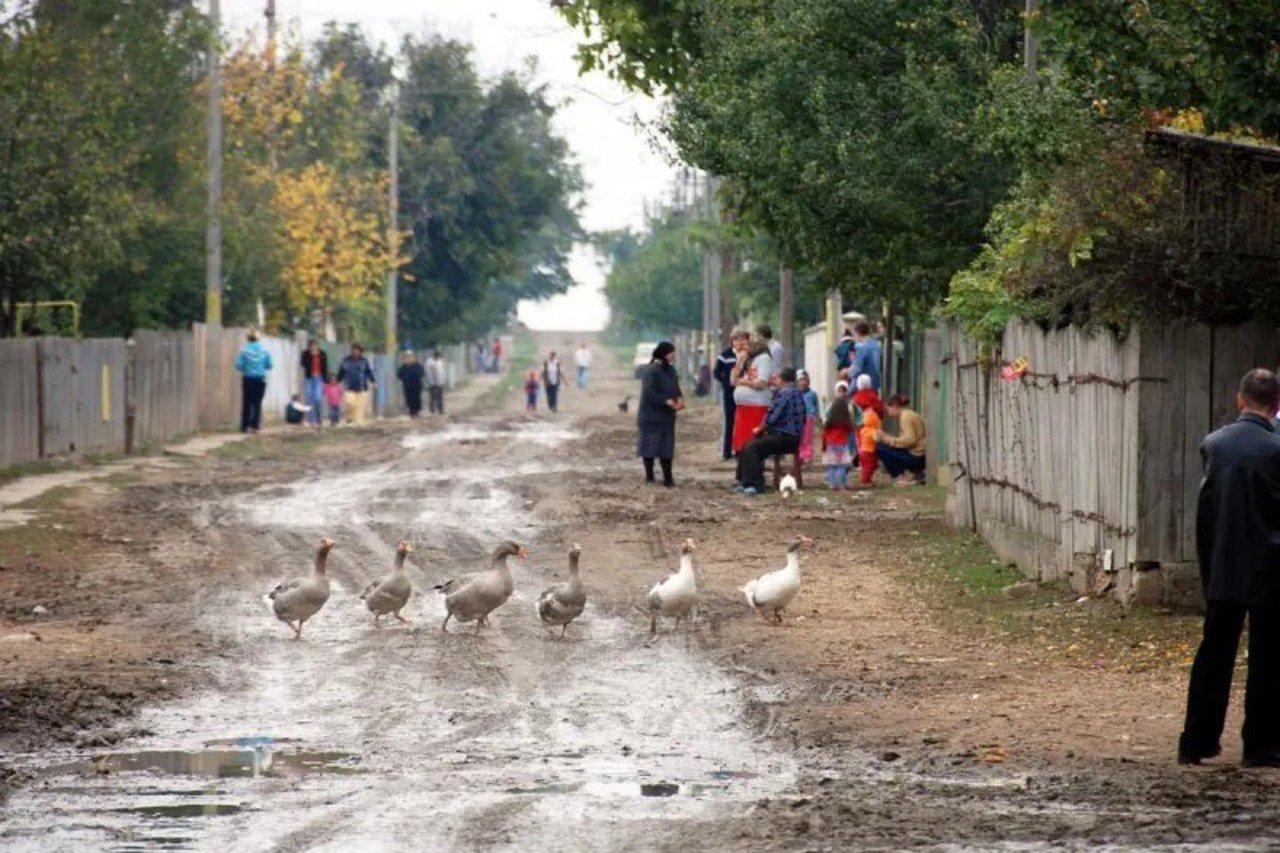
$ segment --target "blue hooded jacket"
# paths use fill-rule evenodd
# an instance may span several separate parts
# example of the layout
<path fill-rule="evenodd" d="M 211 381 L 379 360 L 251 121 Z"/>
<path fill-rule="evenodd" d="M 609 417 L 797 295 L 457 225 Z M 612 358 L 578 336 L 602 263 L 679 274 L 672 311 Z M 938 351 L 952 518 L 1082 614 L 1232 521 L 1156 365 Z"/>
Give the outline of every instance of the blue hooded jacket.
<path fill-rule="evenodd" d="M 235 364 L 235 369 L 241 373 L 247 378 L 258 379 L 265 379 L 267 374 L 272 368 L 272 358 L 262 345 L 260 341 L 252 340 L 245 344 L 238 355 Z"/>

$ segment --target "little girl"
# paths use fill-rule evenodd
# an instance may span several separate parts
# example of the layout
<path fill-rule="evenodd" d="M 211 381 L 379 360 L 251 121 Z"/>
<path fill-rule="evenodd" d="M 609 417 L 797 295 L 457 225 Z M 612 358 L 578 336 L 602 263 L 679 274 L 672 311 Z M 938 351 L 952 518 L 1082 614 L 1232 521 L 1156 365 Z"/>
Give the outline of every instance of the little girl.
<path fill-rule="evenodd" d="M 524 388 L 526 396 L 526 410 L 530 412 L 536 412 L 540 378 L 537 370 L 530 370 L 527 375 Z"/>
<path fill-rule="evenodd" d="M 819 414 L 819 398 L 815 391 L 811 390 L 809 377 L 806 371 L 799 371 L 797 375 L 797 386 L 805 403 L 806 415 L 799 451 L 801 462 L 806 464 L 812 462 L 814 439 L 814 427 Z"/>
<path fill-rule="evenodd" d="M 330 373 L 326 378 L 324 389 L 324 398 L 329 410 L 329 418 L 331 426 L 338 426 L 344 393 L 343 385 L 337 380 L 336 374 Z"/>
<path fill-rule="evenodd" d="M 832 490 L 843 490 L 846 486 L 849 462 L 849 437 L 852 430 L 852 421 L 847 393 L 849 385 L 842 381 L 835 386 L 835 397 L 823 418 L 823 461 L 827 469 L 828 486 Z"/>

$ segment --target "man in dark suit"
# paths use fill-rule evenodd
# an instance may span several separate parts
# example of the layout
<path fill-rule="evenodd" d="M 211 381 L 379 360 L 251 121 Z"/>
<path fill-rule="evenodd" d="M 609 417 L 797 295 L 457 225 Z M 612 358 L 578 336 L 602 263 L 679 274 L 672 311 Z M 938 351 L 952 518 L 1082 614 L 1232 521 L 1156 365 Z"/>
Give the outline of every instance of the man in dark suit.
<path fill-rule="evenodd" d="M 1280 438 L 1271 423 L 1280 401 L 1280 385 L 1274 372 L 1256 368 L 1242 378 L 1237 396 L 1240 419 L 1206 437 L 1201 446 L 1204 469 L 1197 510 L 1197 549 L 1206 602 L 1203 638 L 1191 672 L 1186 720 L 1179 744 L 1178 763 L 1195 764 L 1219 754 L 1237 649 L 1246 616 L 1249 622 L 1249 654 L 1243 731 L 1244 765 L 1250 767 L 1280 767 Z"/>

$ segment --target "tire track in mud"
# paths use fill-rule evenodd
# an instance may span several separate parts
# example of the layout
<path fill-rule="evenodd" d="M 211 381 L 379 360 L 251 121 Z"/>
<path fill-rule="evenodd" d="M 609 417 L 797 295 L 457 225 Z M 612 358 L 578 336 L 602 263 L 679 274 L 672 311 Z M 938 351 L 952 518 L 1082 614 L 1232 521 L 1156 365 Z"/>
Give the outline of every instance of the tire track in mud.
<path fill-rule="evenodd" d="M 533 600 L 549 579 L 531 566 L 513 565 L 518 590 L 482 632 L 440 633 L 443 605 L 430 587 L 442 577 L 483 567 L 496 540 L 509 537 L 534 545 L 539 567 L 559 566 L 560 549 L 552 530 L 539 529 L 518 489 L 523 476 L 546 476 L 546 465 L 505 463 L 521 431 L 490 434 L 483 423 L 461 426 L 474 443 L 444 455 L 440 438 L 411 446 L 400 461 L 230 495 L 214 507 L 191 508 L 202 538 L 238 565 L 232 581 L 201 592 L 195 604 L 211 634 L 236 640 L 231 659 L 212 668 L 208 693 L 143 715 L 154 736 L 135 746 L 146 749 L 200 751 L 210 739 L 276 737 L 280 749 L 352 756 L 342 771 L 216 780 L 216 790 L 194 796 L 194 814 L 177 819 L 125 811 L 139 802 L 182 802 L 173 779 L 120 777 L 77 792 L 77 779 L 60 778 L 55 801 L 24 794 L 28 833 L 0 831 L 0 844 L 13 849 L 53 849 L 33 829 L 52 814 L 83 827 L 71 849 L 83 849 L 87 840 L 181 833 L 188 849 L 284 850 L 415 849 L 556 849 L 680 845 L 712 849 L 704 828 L 731 821 L 752 799 L 784 790 L 795 776 L 791 759 L 751 740 L 732 684 L 685 640 L 645 645 L 644 628 L 592 605 L 563 642 L 552 638 L 534 615 Z M 309 571 L 316 542 L 322 534 L 339 541 L 328 562 L 333 597 L 296 643 L 268 610 L 264 595 L 277 581 Z M 357 594 L 389 569 L 394 541 L 407 533 L 415 548 L 408 565 L 415 592 L 405 613 L 415 624 L 375 629 Z M 642 783 L 680 784 L 675 797 L 641 797 Z M 661 531 L 650 526 L 645 533 L 655 565 L 665 563 Z M 235 809 L 214 819 L 198 811 L 214 800 Z M 549 446 L 534 424 L 531 444 Z M 550 470 L 568 470 L 559 458 Z"/>

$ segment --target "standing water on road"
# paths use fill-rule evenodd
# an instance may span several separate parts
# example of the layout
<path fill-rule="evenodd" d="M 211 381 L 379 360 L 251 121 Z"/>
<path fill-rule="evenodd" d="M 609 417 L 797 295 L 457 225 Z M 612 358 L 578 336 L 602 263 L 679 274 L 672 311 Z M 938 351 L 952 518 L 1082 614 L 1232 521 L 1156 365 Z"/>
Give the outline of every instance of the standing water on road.
<path fill-rule="evenodd" d="M 525 564 L 515 564 L 516 592 L 483 632 L 440 633 L 444 605 L 429 587 L 439 579 L 483 565 L 497 540 L 510 537 L 530 544 L 540 566 L 561 566 L 563 549 L 543 540 L 517 489 L 520 478 L 570 470 L 572 457 L 551 450 L 573 434 L 536 424 L 507 431 L 473 424 L 443 433 L 410 436 L 398 462 L 236 495 L 215 506 L 192 507 L 196 522 L 212 540 L 261 555 L 236 587 L 211 590 L 200 608 L 211 633 L 239 640 L 232 654 L 211 666 L 208 691 L 143 714 L 140 724 L 151 734 L 110 753 L 26 757 L 23 762 L 39 779 L 13 797 L 0 837 L 4 850 L 249 850 L 600 849 L 687 843 L 706 850 L 705 826 L 730 822 L 759 797 L 783 793 L 795 779 L 794 761 L 751 737 L 734 684 L 677 635 L 648 646 L 644 626 L 592 609 L 558 642 L 539 624 L 532 605 L 548 578 Z M 312 547 L 323 534 L 339 542 L 329 562 L 334 594 L 297 643 L 269 613 L 261 596 L 279 579 L 306 571 Z M 357 596 L 365 583 L 389 569 L 394 541 L 404 534 L 414 542 L 412 626 L 378 629 Z M 607 569 L 607 555 L 583 554 L 584 576 Z"/>

